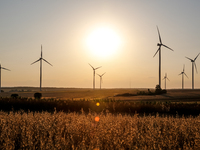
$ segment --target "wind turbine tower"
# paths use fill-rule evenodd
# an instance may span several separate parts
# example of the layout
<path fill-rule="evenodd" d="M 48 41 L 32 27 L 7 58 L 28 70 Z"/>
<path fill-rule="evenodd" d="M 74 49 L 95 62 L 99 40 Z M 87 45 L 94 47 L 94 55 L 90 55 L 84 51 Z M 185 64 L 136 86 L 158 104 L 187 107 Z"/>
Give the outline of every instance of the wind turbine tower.
<path fill-rule="evenodd" d="M 49 65 L 54 66 L 48 62 L 48 61 L 43 58 L 42 53 L 42 44 L 41 46 L 41 57 L 37 60 L 31 64 L 31 65 L 39 61 L 40 61 L 40 90 L 41 92 L 42 82 L 42 60 L 49 64 Z"/>
<path fill-rule="evenodd" d="M 88 64 L 92 67 L 93 71 L 93 89 L 95 89 L 95 70 L 99 69 L 100 67 L 101 69 L 101 66 L 96 68 L 95 69 L 92 65 Z"/>
<path fill-rule="evenodd" d="M 102 75 L 97 74 L 100 78 L 100 90 L 101 88 L 101 83 L 103 83 L 102 76 L 107 72 L 103 73 Z"/>
<path fill-rule="evenodd" d="M 157 27 L 159 38 L 160 43 L 157 44 L 158 48 L 159 47 L 157 51 L 156 52 L 153 57 L 155 57 L 155 56 L 159 51 L 159 84 L 161 88 L 161 47 L 163 46 L 173 51 L 174 50 L 170 48 L 162 43 L 161 37 L 160 34 L 158 27 Z"/>
<path fill-rule="evenodd" d="M 196 59 L 192 59 L 188 57 L 185 58 L 189 59 L 192 63 L 192 89 L 194 89 L 194 65 L 196 69 L 196 73 L 197 71 L 196 63 L 195 62 L 200 53 L 194 58 Z"/>
<path fill-rule="evenodd" d="M 0 65 L 0 94 L 1 92 L 1 69 L 7 70 L 8 71 L 12 71 L 6 68 L 2 67 L 1 68 L 1 63 Z"/>
<path fill-rule="evenodd" d="M 184 89 L 184 74 L 187 78 L 189 77 L 185 74 L 184 69 L 185 71 L 185 64 L 183 67 L 183 71 L 178 75 L 182 75 L 182 89 Z"/>
<path fill-rule="evenodd" d="M 170 81 L 167 76 L 167 73 L 165 73 L 165 75 L 163 79 L 164 81 L 165 79 L 165 91 L 166 89 L 166 78 L 169 82 Z"/>

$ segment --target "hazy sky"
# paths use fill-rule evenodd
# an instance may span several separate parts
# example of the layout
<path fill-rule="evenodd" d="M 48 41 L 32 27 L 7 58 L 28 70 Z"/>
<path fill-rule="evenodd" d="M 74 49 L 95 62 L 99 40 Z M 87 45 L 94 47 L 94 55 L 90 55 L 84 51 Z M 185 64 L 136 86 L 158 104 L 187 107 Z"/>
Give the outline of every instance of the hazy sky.
<path fill-rule="evenodd" d="M 153 56 L 158 49 L 157 44 L 159 41 L 156 26 L 160 27 L 159 28 L 163 43 L 172 48 L 174 52 L 162 47 L 162 79 L 166 72 L 170 81 L 166 83 L 168 88 L 181 88 L 181 76 L 177 76 L 183 70 L 183 64 L 185 64 L 185 72 L 190 79 L 185 78 L 185 88 L 191 88 L 192 72 L 192 63 L 184 57 L 195 58 L 200 51 L 200 8 L 200 1 L 178 0 L 85 0 L 24 0 L 0 0 L 0 62 L 2 66 L 11 70 L 11 72 L 2 69 L 2 86 L 39 86 L 39 63 L 29 65 L 40 57 L 41 43 L 43 47 L 43 57 L 53 65 L 53 67 L 43 61 L 43 86 L 48 87 L 92 87 L 93 70 L 88 64 L 89 63 L 95 67 L 103 66 L 95 72 L 101 74 L 106 73 L 103 77 L 103 82 L 102 87 L 107 88 L 143 88 L 154 88 L 158 81 L 158 54 L 153 59 Z M 109 57 L 99 57 L 93 54 L 87 45 L 86 40 L 91 33 L 97 29 L 107 27 L 115 32 L 121 40 L 121 44 L 117 50 Z M 200 74 L 195 74 L 195 88 L 200 88 Z M 196 61 L 197 68 L 200 73 L 200 56 Z M 96 75 L 96 87 L 99 87 L 99 77 Z M 162 86 L 164 89 L 164 80 L 162 80 Z"/>

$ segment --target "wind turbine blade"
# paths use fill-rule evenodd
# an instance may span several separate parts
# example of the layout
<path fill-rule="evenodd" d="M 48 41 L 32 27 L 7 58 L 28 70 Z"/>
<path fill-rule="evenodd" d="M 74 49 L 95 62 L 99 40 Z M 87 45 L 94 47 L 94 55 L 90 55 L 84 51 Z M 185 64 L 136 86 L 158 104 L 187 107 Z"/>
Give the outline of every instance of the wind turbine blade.
<path fill-rule="evenodd" d="M 92 68 L 94 70 L 95 70 L 93 66 L 88 63 Z"/>
<path fill-rule="evenodd" d="M 158 27 L 157 25 L 157 29 L 159 36 L 159 40 L 162 45 L 162 42 L 160 34 Z"/>
<path fill-rule="evenodd" d="M 42 57 L 42 44 L 41 46 L 41 59 Z"/>
<path fill-rule="evenodd" d="M 182 72 L 179 74 L 177 75 L 180 75 L 182 74 Z"/>
<path fill-rule="evenodd" d="M 195 67 L 197 73 L 198 73 L 195 61 L 194 63 Z"/>
<path fill-rule="evenodd" d="M 6 68 L 2 67 L 0 68 L 5 70 L 12 71 Z"/>
<path fill-rule="evenodd" d="M 163 44 L 162 43 L 163 46 L 173 51 L 174 51 L 174 50 Z"/>
<path fill-rule="evenodd" d="M 183 67 L 183 73 L 185 69 L 185 63 Z"/>
<path fill-rule="evenodd" d="M 51 64 L 43 58 L 42 58 L 45 62 L 52 66 L 54 65 Z"/>
<path fill-rule="evenodd" d="M 168 81 L 171 81 L 168 79 L 167 77 Z"/>
<path fill-rule="evenodd" d="M 102 77 L 106 72 L 101 75 Z"/>
<path fill-rule="evenodd" d="M 96 73 L 100 78 L 101 76 L 100 75 Z"/>
<path fill-rule="evenodd" d="M 199 53 L 194 60 L 195 61 L 199 55 L 200 53 Z"/>
<path fill-rule="evenodd" d="M 41 58 L 37 60 L 31 64 L 31 65 L 41 60 Z"/>
<path fill-rule="evenodd" d="M 101 68 L 102 66 L 95 68 L 95 70 Z"/>
<path fill-rule="evenodd" d="M 184 72 L 183 74 L 188 78 L 188 77 Z"/>
<path fill-rule="evenodd" d="M 192 61 L 193 61 L 191 58 L 187 57 L 184 58 L 186 58 Z"/>
<path fill-rule="evenodd" d="M 153 57 L 155 57 L 155 56 L 158 52 L 159 50 L 160 52 L 160 45 L 158 49 L 156 52 Z"/>

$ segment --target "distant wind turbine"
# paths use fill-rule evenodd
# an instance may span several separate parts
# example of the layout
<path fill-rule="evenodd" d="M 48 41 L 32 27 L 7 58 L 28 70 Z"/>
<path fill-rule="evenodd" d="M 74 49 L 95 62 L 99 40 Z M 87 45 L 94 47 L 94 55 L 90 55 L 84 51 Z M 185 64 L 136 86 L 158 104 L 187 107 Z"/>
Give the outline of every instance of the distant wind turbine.
<path fill-rule="evenodd" d="M 182 75 L 182 89 L 184 89 L 184 74 L 187 78 L 189 77 L 185 74 L 184 69 L 185 71 L 185 64 L 183 67 L 183 71 L 178 75 Z"/>
<path fill-rule="evenodd" d="M 101 83 L 103 83 L 102 76 L 107 72 L 103 73 L 102 75 L 97 74 L 100 78 L 100 90 L 101 88 Z"/>
<path fill-rule="evenodd" d="M 155 57 L 155 56 L 159 51 L 159 84 L 161 88 L 161 46 L 163 46 L 173 51 L 174 50 L 170 48 L 162 43 L 161 37 L 160 34 L 158 27 L 157 27 L 159 38 L 160 43 L 157 44 L 157 46 L 159 46 L 158 50 L 156 52 L 153 57 Z"/>
<path fill-rule="evenodd" d="M 0 65 L 0 94 L 1 92 L 1 69 L 7 70 L 10 71 L 12 71 L 6 68 L 2 67 L 1 68 L 1 63 Z"/>
<path fill-rule="evenodd" d="M 95 69 L 92 65 L 88 64 L 92 67 L 93 71 L 93 89 L 95 89 L 95 70 L 99 69 L 100 67 L 101 69 L 101 66 L 96 68 Z"/>
<path fill-rule="evenodd" d="M 166 78 L 169 82 L 170 81 L 167 76 L 167 73 L 165 73 L 165 75 L 163 79 L 164 81 L 165 79 L 165 91 L 166 89 Z"/>
<path fill-rule="evenodd" d="M 31 64 L 31 65 L 39 61 L 40 61 L 40 90 L 41 92 L 42 82 L 42 60 L 43 60 L 50 65 L 53 66 L 52 64 L 51 64 L 46 60 L 42 57 L 42 44 L 41 47 L 41 57 L 37 60 Z"/>
<path fill-rule="evenodd" d="M 194 60 L 188 57 L 185 58 L 189 59 L 192 63 L 192 89 L 194 89 L 194 65 L 196 69 L 196 73 L 197 71 L 196 63 L 195 62 L 200 53 L 195 57 L 195 59 Z"/>

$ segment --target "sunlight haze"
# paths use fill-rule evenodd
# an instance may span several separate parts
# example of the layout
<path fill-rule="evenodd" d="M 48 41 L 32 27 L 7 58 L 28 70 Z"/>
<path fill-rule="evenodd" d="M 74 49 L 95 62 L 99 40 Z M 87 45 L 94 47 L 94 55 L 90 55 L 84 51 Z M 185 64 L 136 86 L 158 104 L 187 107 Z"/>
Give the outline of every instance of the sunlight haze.
<path fill-rule="evenodd" d="M 158 49 L 157 43 L 159 42 L 157 27 L 158 26 L 163 43 L 173 49 L 174 52 L 162 46 L 161 53 L 162 60 L 161 65 L 161 76 L 163 80 L 166 72 L 170 81 L 167 81 L 167 88 L 181 88 L 181 83 L 182 79 L 180 75 L 185 63 L 185 72 L 189 78 L 185 78 L 185 88 L 191 89 L 192 83 L 192 63 L 186 57 L 193 59 L 200 53 L 200 22 L 199 18 L 200 10 L 200 1 L 176 0 L 177 1 L 142 0 L 138 1 L 134 0 L 97 0 L 93 1 L 89 0 L 74 1 L 66 0 L 38 0 L 30 1 L 22 0 L 20 1 L 0 0 L 0 60 L 1 66 L 9 69 L 12 71 L 1 70 L 1 87 L 26 86 L 30 86 L 39 87 L 39 63 L 29 65 L 40 58 L 41 52 L 41 44 L 43 49 L 43 57 L 54 66 L 52 67 L 43 61 L 42 84 L 43 87 L 64 87 L 87 88 L 92 88 L 93 84 L 93 71 L 88 63 L 95 67 L 103 66 L 95 72 L 101 74 L 106 73 L 103 77 L 102 88 L 154 88 L 158 82 L 158 54 L 153 57 Z M 194 88 L 200 88 L 200 74 L 195 71 L 194 78 Z M 197 71 L 200 72 L 200 55 L 196 61 Z M 96 88 L 100 87 L 100 78 L 96 75 Z M 164 89 L 164 79 L 161 84 Z"/>

